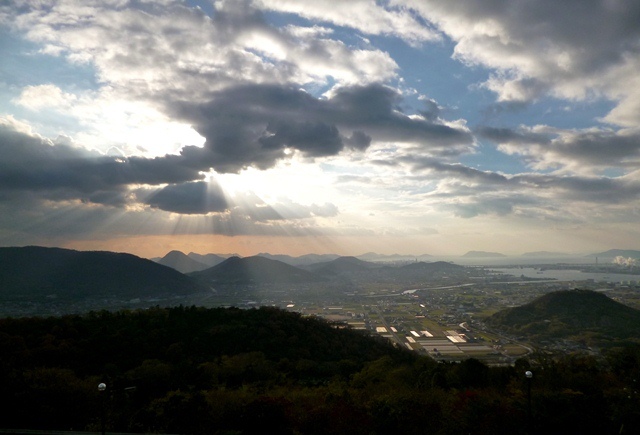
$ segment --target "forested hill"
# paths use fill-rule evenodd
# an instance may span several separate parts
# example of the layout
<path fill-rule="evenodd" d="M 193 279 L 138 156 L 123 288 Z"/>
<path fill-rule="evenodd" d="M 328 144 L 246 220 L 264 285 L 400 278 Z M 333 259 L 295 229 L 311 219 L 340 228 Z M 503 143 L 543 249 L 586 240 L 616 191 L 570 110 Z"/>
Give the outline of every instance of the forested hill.
<path fill-rule="evenodd" d="M 188 277 L 170 268 L 130 254 L 99 251 L 78 251 L 66 249 L 31 246 L 29 247 L 16 247 L 0 248 L 0 298 L 18 298 L 27 299 L 45 296 L 54 296 L 60 298 L 90 298 L 112 296 L 130 299 L 143 297 L 172 295 L 187 295 L 199 291 L 199 287 Z"/>
<path fill-rule="evenodd" d="M 208 391 L 216 407 L 228 406 L 227 416 L 215 416 L 227 420 L 226 425 L 243 427 L 248 405 L 267 391 L 278 394 L 294 389 L 326 384 L 331 379 L 347 379 L 372 361 L 384 358 L 390 368 L 414 362 L 419 358 L 415 353 L 395 348 L 387 339 L 373 338 L 351 329 L 337 329 L 327 322 L 272 308 L 251 309 L 176 307 L 127 312 L 93 312 L 86 315 L 40 318 L 0 319 L 0 428 L 59 429 L 97 429 L 98 401 L 97 386 L 100 381 L 108 384 L 113 402 L 110 414 L 110 430 L 129 432 L 216 433 L 217 426 L 202 426 L 211 423 L 210 413 L 218 414 L 219 409 L 203 410 L 207 405 L 203 391 Z M 277 403 L 266 397 L 264 406 L 278 408 Z"/>
<path fill-rule="evenodd" d="M 640 372 L 640 350 L 632 346 L 611 354 L 605 365 L 590 357 L 572 357 L 560 360 L 518 361 L 514 367 L 488 367 L 473 358 L 454 364 L 439 363 L 350 329 L 338 329 L 324 321 L 272 308 L 246 310 L 173 307 L 121 312 L 92 312 L 86 315 L 42 318 L 0 319 L 0 428 L 99 431 L 103 414 L 106 431 L 137 433 L 326 435 L 417 434 L 461 435 L 598 433 L 604 435 L 640 433 L 639 397 L 628 392 Z M 528 419 L 524 370 L 533 370 L 531 415 Z M 106 392 L 97 391 L 100 382 L 107 384 Z"/>
<path fill-rule="evenodd" d="M 605 294 L 593 291 L 577 289 L 553 292 L 542 296 L 523 306 L 505 309 L 491 316 L 486 323 L 519 334 L 530 335 L 540 339 L 576 338 L 589 341 L 593 344 L 604 345 L 608 340 L 629 339 L 634 339 L 640 336 L 640 311 L 617 302 L 609 298 Z"/>

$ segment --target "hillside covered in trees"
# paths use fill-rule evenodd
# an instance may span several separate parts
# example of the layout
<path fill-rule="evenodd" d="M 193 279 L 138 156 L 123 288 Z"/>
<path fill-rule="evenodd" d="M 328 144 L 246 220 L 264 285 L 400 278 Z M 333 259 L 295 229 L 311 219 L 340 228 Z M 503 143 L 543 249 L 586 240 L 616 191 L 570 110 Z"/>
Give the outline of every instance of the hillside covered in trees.
<path fill-rule="evenodd" d="M 67 249 L 30 246 L 26 247 L 0 247 L 0 300 L 37 300 L 51 298 L 69 301 L 115 297 L 125 299 L 192 295 L 204 291 L 187 277 L 173 269 L 130 254 L 101 251 L 79 251 Z"/>
<path fill-rule="evenodd" d="M 608 347 L 626 342 L 640 343 L 640 311 L 613 300 L 603 293 L 589 290 L 574 289 L 549 293 L 521 306 L 503 309 L 486 320 L 488 324 L 511 333 L 525 336 L 535 341 L 565 339 L 580 341 L 590 345 Z"/>
<path fill-rule="evenodd" d="M 640 404 L 635 380 L 640 379 L 640 352 L 637 347 L 610 351 L 607 362 L 580 355 L 553 361 L 540 356 L 529 361 L 519 360 L 514 367 L 488 367 L 473 358 L 457 364 L 444 364 L 392 346 L 387 342 L 319 320 L 272 308 L 246 310 L 175 307 L 123 312 L 93 312 L 86 315 L 43 318 L 0 319 L 0 407 L 0 428 L 99 430 L 103 408 L 107 431 L 210 434 L 453 434 L 596 433 L 603 434 L 636 433 L 640 430 Z M 525 370 L 533 370 L 531 412 L 529 419 Z M 97 391 L 99 382 L 107 383 L 106 392 Z"/>

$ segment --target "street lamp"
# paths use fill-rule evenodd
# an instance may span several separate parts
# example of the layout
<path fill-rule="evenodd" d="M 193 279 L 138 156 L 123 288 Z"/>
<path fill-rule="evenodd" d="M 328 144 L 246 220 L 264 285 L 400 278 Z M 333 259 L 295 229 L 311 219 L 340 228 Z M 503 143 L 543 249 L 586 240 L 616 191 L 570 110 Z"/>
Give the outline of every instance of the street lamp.
<path fill-rule="evenodd" d="M 105 392 L 107 387 L 105 383 L 101 383 L 98 385 L 98 389 L 100 393 L 101 399 L 101 435 L 105 435 Z"/>
<path fill-rule="evenodd" d="M 531 396 L 531 385 L 533 374 L 531 371 L 527 370 L 525 373 L 525 375 L 527 382 L 527 411 L 528 425 L 529 431 L 531 431 L 532 425 L 532 419 Z"/>

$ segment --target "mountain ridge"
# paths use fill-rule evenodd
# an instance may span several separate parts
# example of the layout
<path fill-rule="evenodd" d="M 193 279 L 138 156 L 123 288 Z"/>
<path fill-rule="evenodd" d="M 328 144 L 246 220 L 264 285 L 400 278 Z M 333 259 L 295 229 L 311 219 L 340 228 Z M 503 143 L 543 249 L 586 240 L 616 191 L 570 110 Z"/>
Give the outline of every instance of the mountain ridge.
<path fill-rule="evenodd" d="M 157 261 L 158 263 L 172 268 L 184 274 L 205 269 L 209 267 L 208 265 L 193 259 L 180 251 L 173 250 Z"/>
<path fill-rule="evenodd" d="M 468 252 L 461 256 L 461 257 L 468 258 L 488 258 L 503 257 L 507 257 L 507 256 L 501 253 L 496 252 L 480 251 L 468 251 Z"/>
<path fill-rule="evenodd" d="M 232 257 L 213 267 L 200 271 L 187 274 L 192 277 L 203 283 L 212 284 L 249 284 L 317 282 L 322 281 L 322 278 L 308 271 L 292 266 L 280 261 L 258 256 L 253 256 L 244 258 L 236 257 Z"/>
<path fill-rule="evenodd" d="M 130 254 L 105 251 L 79 251 L 61 248 L 53 248 L 34 246 L 25 247 L 0 248 L 0 296 L 7 298 L 16 297 L 21 299 L 54 295 L 58 297 L 89 298 L 108 296 L 132 299 L 136 298 L 172 294 L 186 295 L 199 292 L 200 288 L 185 275 L 169 267 Z"/>

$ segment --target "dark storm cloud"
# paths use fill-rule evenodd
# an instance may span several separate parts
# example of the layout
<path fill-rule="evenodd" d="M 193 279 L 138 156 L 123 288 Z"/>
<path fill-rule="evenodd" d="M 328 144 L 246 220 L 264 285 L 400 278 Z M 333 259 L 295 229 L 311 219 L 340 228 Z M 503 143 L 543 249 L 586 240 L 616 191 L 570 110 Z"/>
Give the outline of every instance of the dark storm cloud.
<path fill-rule="evenodd" d="M 418 143 L 426 149 L 455 148 L 457 154 L 461 145 L 470 146 L 473 137 L 467 131 L 445 125 L 440 120 L 412 118 L 401 113 L 397 108 L 402 98 L 395 90 L 379 85 L 357 86 L 341 88 L 329 99 L 316 98 L 304 91 L 286 86 L 253 84 L 230 88 L 217 92 L 208 104 L 177 103 L 173 108 L 179 116 L 193 124 L 195 129 L 207 139 L 203 150 L 190 147 L 183 149 L 182 155 L 185 159 L 207 165 L 219 172 L 236 172 L 248 166 L 271 168 L 277 161 L 286 157 L 285 149 L 295 149 L 307 157 L 313 157 L 337 155 L 346 148 L 361 150 L 366 149 L 372 140 Z"/>
<path fill-rule="evenodd" d="M 203 178 L 197 167 L 189 166 L 183 157 L 169 155 L 151 159 L 140 157 L 129 158 L 106 156 L 61 144 L 53 145 L 50 141 L 13 129 L 7 125 L 0 125 L 0 191 L 38 191 L 43 198 L 59 200 L 79 199 L 88 202 L 94 202 L 102 204 L 121 205 L 127 202 L 126 187 L 132 184 L 149 184 L 180 183 Z"/>
<path fill-rule="evenodd" d="M 191 182 L 174 185 L 169 185 L 150 194 L 143 202 L 153 207 L 166 211 L 185 214 L 206 214 L 210 212 L 221 212 L 227 210 L 228 206 L 226 198 L 220 186 L 212 182 L 199 181 L 201 182 Z"/>
<path fill-rule="evenodd" d="M 342 139 L 336 126 L 326 124 L 322 122 L 313 123 L 311 122 L 287 122 L 279 121 L 268 124 L 266 129 L 267 135 L 259 138 L 258 141 L 265 149 L 282 149 L 288 147 L 294 147 L 311 157 L 329 156 L 339 153 L 344 147 Z"/>
<path fill-rule="evenodd" d="M 53 145 L 50 141 L 13 129 L 7 125 L 0 125 L 0 207 L 13 207 L 13 221 L 24 211 L 24 223 L 18 226 L 28 232 L 36 232 L 39 224 L 45 222 L 51 230 L 48 235 L 83 233 L 101 226 L 107 228 L 114 215 L 103 208 L 69 209 L 73 201 L 121 208 L 136 204 L 142 204 L 156 210 L 188 215 L 207 215 L 210 224 L 198 229 L 189 228 L 184 231 L 233 235 L 244 234 L 272 234 L 274 230 L 267 226 L 272 221 L 280 221 L 287 229 L 286 234 L 296 233 L 285 221 L 338 215 L 337 207 L 331 203 L 304 205 L 288 201 L 269 205 L 255 195 L 246 193 L 230 201 L 216 181 L 197 181 L 204 177 L 198 170 L 208 167 L 208 163 L 203 163 L 196 153 L 209 153 L 196 147 L 187 147 L 180 156 L 168 155 L 151 159 L 139 157 L 111 157 L 61 144 Z M 134 213 L 125 219 L 118 231 L 126 234 L 140 232 L 141 218 Z M 52 201 L 58 204 L 48 217 L 39 216 L 45 201 Z M 357 145 L 368 141 L 366 135 L 354 133 L 350 139 Z M 280 138 L 290 138 L 302 133 L 290 129 L 281 134 Z M 72 224 L 54 223 L 57 212 Z M 326 127 L 318 126 L 309 129 L 299 128 L 300 131 L 315 131 Z M 76 223 L 83 219 L 93 220 L 80 225 Z M 165 229 L 158 227 L 153 230 L 162 233 Z M 164 187 L 154 188 L 150 186 L 168 184 Z M 135 185 L 147 185 L 132 189 Z"/>

